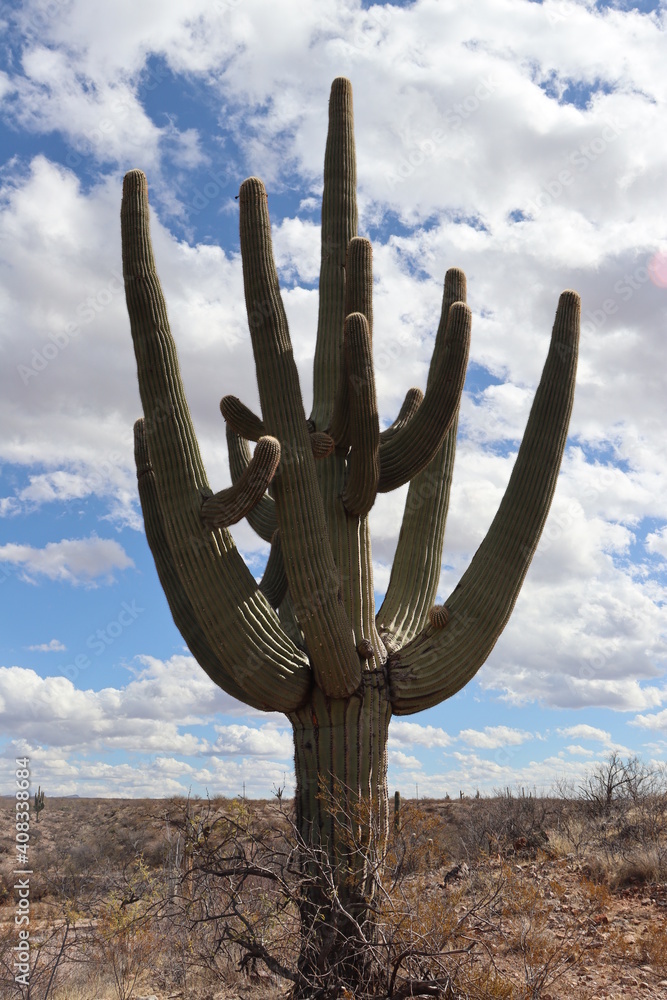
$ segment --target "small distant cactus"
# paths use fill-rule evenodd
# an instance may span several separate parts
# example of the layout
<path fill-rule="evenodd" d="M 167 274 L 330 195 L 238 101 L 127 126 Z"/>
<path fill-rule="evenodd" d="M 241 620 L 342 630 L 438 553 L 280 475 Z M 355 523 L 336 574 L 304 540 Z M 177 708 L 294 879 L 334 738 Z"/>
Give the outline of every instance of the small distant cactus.
<path fill-rule="evenodd" d="M 40 785 L 34 795 L 34 810 L 39 823 L 39 814 L 44 808 L 45 802 L 45 798 L 44 793 L 41 789 Z"/>
<path fill-rule="evenodd" d="M 401 800 L 400 791 L 396 790 L 394 797 L 394 828 L 396 832 L 400 832 L 401 826 L 401 817 L 400 812 Z"/>

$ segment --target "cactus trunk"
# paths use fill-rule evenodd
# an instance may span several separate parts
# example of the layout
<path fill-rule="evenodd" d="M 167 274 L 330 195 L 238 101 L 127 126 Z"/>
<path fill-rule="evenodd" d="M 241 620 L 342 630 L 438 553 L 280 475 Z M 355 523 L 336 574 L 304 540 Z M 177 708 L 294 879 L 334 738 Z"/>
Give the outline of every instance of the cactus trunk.
<path fill-rule="evenodd" d="M 435 607 L 471 324 L 464 274 L 456 267 L 447 271 L 426 392 L 412 387 L 393 425 L 381 432 L 373 371 L 372 253 L 369 241 L 358 238 L 351 84 L 341 77 L 332 84 L 324 176 L 319 313 L 314 365 L 314 401 L 307 420 L 273 258 L 267 196 L 261 181 L 252 177 L 242 183 L 239 199 L 244 288 L 262 411 L 255 415 L 235 395 L 223 397 L 232 486 L 215 494 L 209 487 L 193 429 L 150 243 L 147 180 L 139 170 L 126 174 L 121 215 L 125 284 L 144 415 L 135 425 L 135 456 L 146 534 L 174 620 L 204 671 L 229 694 L 256 708 L 285 713 L 294 730 L 297 822 L 302 842 L 302 948 L 295 996 L 304 998 L 367 982 L 376 915 L 374 902 L 387 836 L 386 745 L 391 714 L 412 714 L 452 696 L 470 680 L 485 661 L 508 620 L 541 533 L 555 488 L 573 401 L 579 327 L 579 298 L 569 290 L 561 295 L 549 354 L 508 489 L 490 529 L 461 582 L 445 605 Z M 368 515 L 377 495 L 410 482 L 395 562 L 384 602 L 376 616 Z M 241 558 L 227 527 L 243 517 L 272 548 L 265 574 L 259 586 Z M 401 824 L 397 796 L 394 822 Z M 258 441 L 253 456 L 247 441 Z"/>
<path fill-rule="evenodd" d="M 368 945 L 375 940 L 377 881 L 388 836 L 388 803 L 386 781 L 386 753 L 388 728 L 391 711 L 385 673 L 381 670 L 366 670 L 359 690 L 349 699 L 327 699 L 317 687 L 307 705 L 290 715 L 294 734 L 296 783 L 296 824 L 303 842 L 309 848 L 302 857 L 302 924 L 305 930 L 299 966 L 305 981 L 331 987 L 342 982 L 352 987 L 359 982 L 367 982 L 378 971 L 372 968 Z"/>

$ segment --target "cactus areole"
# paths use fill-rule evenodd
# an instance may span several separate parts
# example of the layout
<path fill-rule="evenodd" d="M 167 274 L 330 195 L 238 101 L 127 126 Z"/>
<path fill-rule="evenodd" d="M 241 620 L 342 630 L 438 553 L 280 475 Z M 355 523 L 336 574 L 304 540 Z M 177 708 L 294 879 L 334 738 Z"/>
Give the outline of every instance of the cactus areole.
<path fill-rule="evenodd" d="M 233 395 L 222 398 L 233 486 L 214 494 L 208 483 L 193 428 L 151 246 L 146 176 L 136 169 L 125 175 L 121 216 L 124 278 L 144 416 L 134 427 L 137 476 L 147 538 L 175 622 L 196 659 L 216 684 L 248 706 L 287 714 L 294 732 L 297 824 L 306 843 L 325 852 L 333 869 L 333 883 L 310 881 L 301 911 L 305 943 L 299 966 L 304 979 L 342 976 L 352 984 L 366 974 L 362 935 L 371 935 L 378 865 L 388 831 L 387 738 L 391 715 L 411 715 L 451 697 L 472 679 L 488 657 L 509 618 L 547 517 L 565 445 L 575 386 L 580 307 L 578 294 L 567 290 L 560 296 L 548 356 L 508 487 L 487 534 L 446 604 L 435 606 L 455 453 L 458 412 L 468 357 L 471 320 L 464 273 L 456 267 L 446 272 L 440 318 L 425 392 L 411 388 L 393 425 L 380 431 L 373 366 L 372 252 L 369 241 L 357 236 L 356 176 L 351 83 L 340 77 L 332 83 L 324 170 L 319 297 L 312 412 L 307 418 L 273 257 L 266 191 L 258 178 L 245 179 L 240 188 L 240 236 L 245 296 L 262 412 L 259 416 Z M 368 514 L 378 493 L 410 483 L 390 582 L 381 608 L 375 609 Z M 259 586 L 237 551 L 228 527 L 244 517 L 272 549 Z"/>

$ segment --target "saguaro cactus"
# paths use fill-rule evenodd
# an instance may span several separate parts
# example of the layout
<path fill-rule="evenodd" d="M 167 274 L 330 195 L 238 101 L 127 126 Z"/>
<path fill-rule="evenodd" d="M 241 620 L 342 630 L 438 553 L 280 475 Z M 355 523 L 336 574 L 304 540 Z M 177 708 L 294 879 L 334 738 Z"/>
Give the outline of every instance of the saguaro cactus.
<path fill-rule="evenodd" d="M 34 809 L 38 823 L 39 821 L 39 816 L 40 812 L 44 809 L 45 803 L 44 798 L 44 793 L 41 789 L 41 786 L 39 786 L 38 791 L 34 793 Z"/>
<path fill-rule="evenodd" d="M 467 361 L 471 319 L 464 274 L 455 267 L 446 273 L 440 319 L 425 393 L 411 388 L 393 425 L 380 431 L 372 359 L 372 268 L 370 243 L 357 235 L 356 177 L 351 84 L 342 77 L 332 83 L 324 173 L 319 313 L 314 365 L 314 400 L 307 419 L 273 258 L 266 191 L 254 176 L 242 183 L 239 198 L 244 289 L 262 410 L 261 418 L 232 395 L 222 398 L 233 486 L 215 494 L 209 488 L 192 426 L 151 248 L 146 177 L 136 169 L 125 176 L 122 211 L 123 267 L 144 415 L 135 426 L 137 474 L 147 536 L 174 620 L 201 666 L 226 692 L 254 707 L 286 713 L 294 729 L 297 822 L 305 843 L 324 851 L 334 872 L 331 885 L 311 880 L 303 902 L 304 947 L 299 964 L 303 976 L 343 975 L 351 983 L 366 972 L 360 930 L 371 935 L 376 863 L 387 833 L 386 745 L 390 715 L 410 715 L 453 696 L 478 672 L 507 623 L 541 533 L 556 484 L 573 400 L 579 328 L 579 298 L 572 290 L 561 294 L 546 363 L 507 490 L 487 535 L 446 604 L 435 606 L 456 444 L 457 417 Z M 368 515 L 378 492 L 393 489 L 411 482 L 389 586 L 379 612 L 375 611 Z M 227 527 L 244 516 L 272 549 L 263 579 L 258 586 L 236 549 Z M 342 828 L 353 815 L 356 834 Z M 248 441 L 257 441 L 252 458 Z"/>

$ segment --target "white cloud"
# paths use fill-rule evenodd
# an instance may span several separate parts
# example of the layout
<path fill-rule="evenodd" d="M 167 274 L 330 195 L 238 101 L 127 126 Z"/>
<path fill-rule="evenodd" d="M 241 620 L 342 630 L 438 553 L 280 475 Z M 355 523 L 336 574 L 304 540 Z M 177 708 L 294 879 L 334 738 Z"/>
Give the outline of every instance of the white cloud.
<path fill-rule="evenodd" d="M 572 744 L 565 747 L 565 749 L 570 755 L 575 756 L 594 756 L 594 751 L 583 747 L 579 745 L 572 745 Z"/>
<path fill-rule="evenodd" d="M 423 766 L 418 758 L 406 754 L 401 751 L 393 750 L 388 752 L 388 762 L 390 767 L 394 767 L 405 770 L 422 772 Z"/>
<path fill-rule="evenodd" d="M 408 722 L 394 718 L 390 721 L 389 732 L 389 746 L 393 748 L 399 747 L 422 746 L 429 748 L 440 748 L 449 746 L 452 741 L 452 737 L 442 729 L 434 726 Z"/>
<path fill-rule="evenodd" d="M 91 537 L 80 539 L 64 539 L 59 542 L 50 542 L 42 550 L 26 545 L 10 543 L 0 547 L 0 561 L 20 568 L 22 578 L 29 582 L 37 582 L 40 577 L 74 584 L 95 585 L 96 580 L 109 584 L 114 581 L 113 571 L 126 569 L 135 565 L 116 540 Z"/>
<path fill-rule="evenodd" d="M 27 648 L 31 651 L 48 652 L 62 652 L 66 650 L 66 647 L 63 643 L 56 639 L 52 639 L 50 642 L 42 644 L 32 645 Z"/>
<path fill-rule="evenodd" d="M 667 732 L 667 709 L 657 713 L 637 715 L 629 724 L 642 729 L 653 731 L 663 731 Z"/>
<path fill-rule="evenodd" d="M 667 526 L 650 533 L 646 537 L 646 548 L 651 553 L 660 555 L 667 558 Z"/>
<path fill-rule="evenodd" d="M 217 750 L 205 739 L 184 731 L 184 727 L 211 722 L 217 712 L 248 715 L 248 710 L 216 686 L 190 656 L 176 655 L 166 662 L 150 657 L 138 657 L 139 665 L 132 680 L 120 688 L 107 687 L 98 691 L 77 687 L 65 676 L 40 677 L 35 671 L 17 666 L 0 667 L 0 725 L 9 736 L 41 745 L 65 748 L 71 752 L 112 749 L 128 752 L 167 752 L 198 756 L 224 750 L 225 734 L 221 734 Z M 237 742 L 247 756 L 264 755 L 265 747 L 272 747 L 275 754 L 286 745 L 282 734 L 270 732 L 268 724 L 258 731 L 255 743 L 250 729 L 242 739 L 237 733 Z M 85 680 L 85 675 L 80 673 L 78 681 Z M 232 737 L 227 736 L 228 747 Z"/>
<path fill-rule="evenodd" d="M 566 738 L 601 742 L 605 744 L 612 744 L 611 734 L 607 731 L 585 724 L 579 724 L 577 725 L 560 728 L 557 731 L 561 737 Z"/>
<path fill-rule="evenodd" d="M 504 746 L 517 746 L 529 740 L 534 739 L 534 734 L 500 725 L 493 727 L 486 726 L 483 732 L 471 729 L 461 730 L 456 738 L 470 746 L 482 749 L 497 749 Z"/>
<path fill-rule="evenodd" d="M 275 727 L 268 725 L 257 728 L 240 725 L 215 726 L 217 737 L 213 749 L 216 754 L 229 755 L 249 755 L 259 757 L 287 758 L 294 759 L 294 747 L 291 729 L 279 731 Z"/>

